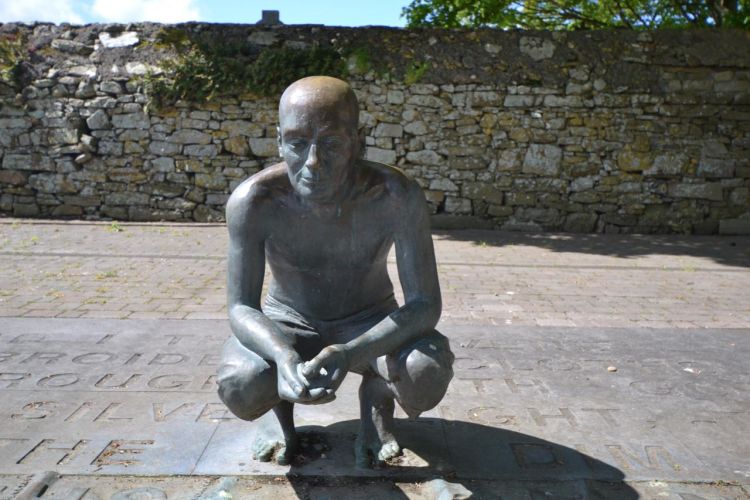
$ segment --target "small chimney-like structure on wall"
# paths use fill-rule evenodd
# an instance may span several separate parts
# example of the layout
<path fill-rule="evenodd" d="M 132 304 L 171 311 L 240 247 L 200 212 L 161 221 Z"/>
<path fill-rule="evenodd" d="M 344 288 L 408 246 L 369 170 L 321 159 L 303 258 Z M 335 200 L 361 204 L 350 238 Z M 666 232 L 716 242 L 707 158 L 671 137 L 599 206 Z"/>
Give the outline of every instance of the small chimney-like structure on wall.
<path fill-rule="evenodd" d="M 284 24 L 280 20 L 280 12 L 277 10 L 262 10 L 262 19 L 256 24 L 261 25 L 279 25 Z"/>

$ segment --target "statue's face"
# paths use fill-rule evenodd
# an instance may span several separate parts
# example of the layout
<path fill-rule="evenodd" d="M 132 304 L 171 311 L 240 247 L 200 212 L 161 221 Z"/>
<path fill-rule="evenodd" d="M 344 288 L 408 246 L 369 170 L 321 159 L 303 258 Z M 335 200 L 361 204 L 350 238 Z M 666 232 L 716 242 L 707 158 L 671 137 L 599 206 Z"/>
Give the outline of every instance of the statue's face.
<path fill-rule="evenodd" d="M 329 93 L 304 88 L 284 98 L 280 107 L 279 145 L 281 154 L 287 164 L 289 179 L 296 192 L 305 198 L 320 202 L 335 201 L 353 180 L 353 171 L 358 151 L 356 123 L 356 111 L 353 119 L 351 106 Z"/>

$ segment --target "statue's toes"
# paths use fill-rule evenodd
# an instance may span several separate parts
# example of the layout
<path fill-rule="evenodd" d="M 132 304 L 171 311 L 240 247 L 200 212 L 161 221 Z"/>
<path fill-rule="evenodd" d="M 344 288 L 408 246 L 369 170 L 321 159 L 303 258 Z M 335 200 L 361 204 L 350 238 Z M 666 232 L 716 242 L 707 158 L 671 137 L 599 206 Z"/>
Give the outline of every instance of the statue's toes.
<path fill-rule="evenodd" d="M 390 441 L 383 444 L 378 454 L 378 459 L 381 461 L 385 461 L 392 458 L 397 456 L 401 453 L 401 449 L 399 445 L 396 441 Z"/>
<path fill-rule="evenodd" d="M 289 465 L 291 458 L 291 453 L 288 453 L 288 449 L 286 445 L 279 447 L 275 457 L 276 461 L 279 465 Z"/>

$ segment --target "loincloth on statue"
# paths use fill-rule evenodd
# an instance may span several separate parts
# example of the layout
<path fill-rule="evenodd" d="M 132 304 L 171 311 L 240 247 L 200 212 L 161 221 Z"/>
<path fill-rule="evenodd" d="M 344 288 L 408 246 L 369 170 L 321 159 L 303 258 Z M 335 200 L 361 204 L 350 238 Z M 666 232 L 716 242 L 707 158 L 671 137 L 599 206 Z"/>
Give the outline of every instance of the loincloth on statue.
<path fill-rule="evenodd" d="M 324 345 L 339 344 L 346 343 L 359 336 L 394 311 L 399 307 L 393 294 L 365 309 L 347 317 L 333 320 L 323 320 L 307 318 L 290 306 L 277 300 L 269 294 L 265 299 L 262 309 L 264 314 L 272 321 L 286 325 L 300 332 L 306 331 L 317 334 Z"/>

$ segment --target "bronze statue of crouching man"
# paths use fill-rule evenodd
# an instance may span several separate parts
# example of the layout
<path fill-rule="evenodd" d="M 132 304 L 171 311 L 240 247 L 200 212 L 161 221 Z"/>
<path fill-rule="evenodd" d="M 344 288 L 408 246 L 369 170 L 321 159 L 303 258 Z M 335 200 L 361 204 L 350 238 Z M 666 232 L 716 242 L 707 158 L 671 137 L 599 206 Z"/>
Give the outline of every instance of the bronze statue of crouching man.
<path fill-rule="evenodd" d="M 225 343 L 219 375 L 219 396 L 238 418 L 251 421 L 273 410 L 265 419 L 253 451 L 257 460 L 290 463 L 298 443 L 292 415 L 294 404 L 321 404 L 333 400 L 337 389 L 349 370 L 363 376 L 359 391 L 361 420 L 356 446 L 357 465 L 366 467 L 398 455 L 401 451 L 393 432 L 394 398 L 411 418 L 438 405 L 451 379 L 453 358 L 447 339 L 434 329 L 441 315 L 441 300 L 426 203 L 419 186 L 396 168 L 361 159 L 362 143 L 358 130 L 358 102 L 349 84 L 331 77 L 308 77 L 293 83 L 282 95 L 279 107 L 279 149 L 284 161 L 253 175 L 233 191 L 226 208 L 229 237 L 228 270 L 228 309 L 233 336 Z M 394 242 L 399 276 L 406 302 L 399 308 L 386 267 L 387 255 Z M 262 308 L 261 295 L 266 260 L 274 276 Z"/>

